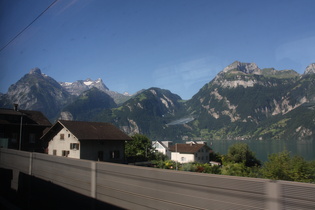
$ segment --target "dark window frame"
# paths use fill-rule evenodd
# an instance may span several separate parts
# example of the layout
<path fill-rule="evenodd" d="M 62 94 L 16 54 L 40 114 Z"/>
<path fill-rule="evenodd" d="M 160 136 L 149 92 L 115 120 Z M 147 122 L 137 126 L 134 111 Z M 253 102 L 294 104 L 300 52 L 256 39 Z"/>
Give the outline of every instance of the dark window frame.
<path fill-rule="evenodd" d="M 78 143 L 70 143 L 70 150 L 79 150 L 80 148 L 80 144 Z"/>
<path fill-rule="evenodd" d="M 120 159 L 120 151 L 118 150 L 114 150 L 110 151 L 110 159 Z"/>

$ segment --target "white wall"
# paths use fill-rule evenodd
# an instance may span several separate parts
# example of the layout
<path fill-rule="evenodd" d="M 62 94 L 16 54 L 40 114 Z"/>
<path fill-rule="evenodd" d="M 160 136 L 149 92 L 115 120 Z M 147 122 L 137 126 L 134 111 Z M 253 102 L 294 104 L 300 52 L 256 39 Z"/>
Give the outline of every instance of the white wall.
<path fill-rule="evenodd" d="M 62 150 L 70 151 L 68 157 L 80 159 L 80 153 L 81 147 L 80 143 L 76 137 L 69 131 L 67 129 L 63 128 L 49 143 L 48 148 L 48 153 L 49 155 L 53 155 L 53 151 L 56 150 L 57 153 L 55 154 L 58 156 L 62 156 Z M 71 150 L 70 147 L 70 143 L 79 143 L 79 150 Z M 61 140 L 60 138 L 60 134 L 64 134 L 64 140 Z"/>
<path fill-rule="evenodd" d="M 193 162 L 195 161 L 194 156 L 193 154 L 182 154 L 178 152 L 172 152 L 171 155 L 171 160 L 176 161 L 180 163 L 186 163 Z"/>
<path fill-rule="evenodd" d="M 153 141 L 152 143 L 152 147 L 157 151 L 164 154 L 165 156 L 166 154 L 166 150 L 164 146 L 162 145 L 157 141 Z"/>
<path fill-rule="evenodd" d="M 170 159 L 171 157 L 171 151 L 169 151 L 169 147 L 174 143 L 171 141 L 161 141 L 162 144 L 164 144 L 164 146 L 159 143 L 161 142 L 156 141 L 152 141 L 152 147 L 156 149 L 155 150 L 169 157 Z M 166 147 L 166 148 L 164 147 L 165 145 Z"/>
<path fill-rule="evenodd" d="M 194 162 L 205 163 L 209 163 L 209 156 L 210 152 L 206 147 L 202 147 L 196 154 L 196 156 L 193 154 L 186 154 L 184 153 L 182 154 L 178 152 L 171 152 L 171 160 L 178 161 L 176 162 L 183 163 Z"/>

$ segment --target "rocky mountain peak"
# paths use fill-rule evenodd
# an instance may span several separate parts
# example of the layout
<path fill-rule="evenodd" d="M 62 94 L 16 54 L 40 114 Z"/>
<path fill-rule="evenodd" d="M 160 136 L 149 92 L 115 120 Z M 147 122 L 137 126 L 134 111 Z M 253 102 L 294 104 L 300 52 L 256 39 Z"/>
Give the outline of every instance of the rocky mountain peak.
<path fill-rule="evenodd" d="M 41 75 L 42 74 L 41 70 L 37 67 L 36 67 L 32 69 L 31 69 L 29 73 L 30 74 L 37 74 Z"/>
<path fill-rule="evenodd" d="M 59 84 L 59 83 L 52 78 L 42 73 L 39 68 L 33 68 L 18 81 L 10 86 L 7 93 L 3 96 L 6 100 L 2 102 L 2 107 L 10 107 L 14 102 L 20 105 L 20 109 L 33 110 L 41 111 L 46 116 L 50 119 L 56 116 L 60 109 L 67 101 L 70 96 Z"/>
<path fill-rule="evenodd" d="M 315 63 L 311 63 L 313 64 L 308 65 L 305 70 L 304 73 L 304 75 L 309 74 L 314 74 L 315 72 Z"/>
<path fill-rule="evenodd" d="M 240 75 L 239 76 L 240 72 L 244 76 L 246 77 L 250 75 L 262 75 L 263 71 L 254 63 L 244 63 L 237 61 L 236 61 L 226 67 L 217 75 L 213 81 L 216 84 L 226 88 L 234 88 L 239 86 L 248 87 L 253 87 L 254 85 L 257 81 L 252 79 L 244 78 Z M 230 75 L 235 75 L 231 78 Z"/>
<path fill-rule="evenodd" d="M 228 72 L 232 70 L 236 71 L 240 71 L 246 74 L 261 74 L 261 71 L 259 67 L 254 63 L 244 63 L 237 61 L 234 62 L 225 68 L 224 67 L 223 72 Z"/>

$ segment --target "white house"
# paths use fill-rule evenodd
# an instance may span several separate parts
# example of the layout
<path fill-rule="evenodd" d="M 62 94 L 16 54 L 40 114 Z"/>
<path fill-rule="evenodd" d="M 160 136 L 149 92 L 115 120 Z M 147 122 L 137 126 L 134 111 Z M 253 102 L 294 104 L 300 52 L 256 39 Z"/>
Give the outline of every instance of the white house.
<path fill-rule="evenodd" d="M 211 150 L 206 144 L 198 144 L 194 142 L 192 142 L 188 144 L 176 144 L 170 147 L 171 155 L 171 159 L 180 163 L 198 162 L 201 163 L 209 163 L 210 159 L 209 158 Z"/>
<path fill-rule="evenodd" d="M 152 147 L 156 150 L 154 151 L 159 152 L 163 154 L 169 156 L 167 157 L 171 157 L 171 153 L 169 149 L 169 147 L 174 143 L 171 141 L 152 141 Z"/>
<path fill-rule="evenodd" d="M 104 161 L 115 162 L 124 162 L 124 155 L 125 141 L 133 140 L 129 136 L 113 125 L 109 123 L 95 122 L 69 121 L 60 120 L 52 126 L 41 138 L 47 148 L 47 153 L 50 155 L 63 156 L 73 158 Z"/>

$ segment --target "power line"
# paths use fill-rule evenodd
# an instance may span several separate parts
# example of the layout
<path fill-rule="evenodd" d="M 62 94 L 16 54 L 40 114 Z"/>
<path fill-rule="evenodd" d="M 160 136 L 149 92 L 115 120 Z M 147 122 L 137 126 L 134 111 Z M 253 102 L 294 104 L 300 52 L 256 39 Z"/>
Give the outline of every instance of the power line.
<path fill-rule="evenodd" d="M 51 7 L 59 0 L 56 0 L 53 2 L 42 12 L 29 24 L 23 29 L 15 36 L 6 44 L 0 49 L 0 53 L 1 52 L 9 45 L 19 36 L 27 29 L 38 19 Z"/>

